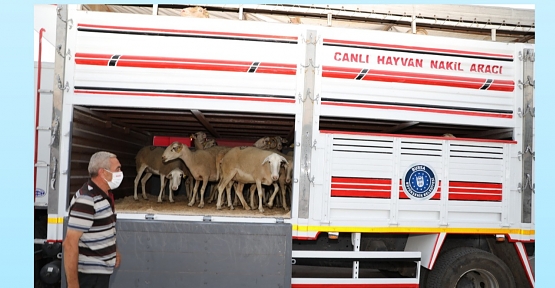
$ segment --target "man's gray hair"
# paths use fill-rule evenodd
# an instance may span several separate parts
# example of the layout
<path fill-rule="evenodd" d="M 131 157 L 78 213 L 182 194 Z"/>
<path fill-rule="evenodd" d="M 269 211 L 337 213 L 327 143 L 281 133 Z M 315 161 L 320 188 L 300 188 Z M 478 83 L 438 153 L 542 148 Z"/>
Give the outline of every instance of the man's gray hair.
<path fill-rule="evenodd" d="M 110 163 L 109 159 L 112 158 L 116 158 L 118 157 L 114 154 L 109 152 L 103 151 L 99 151 L 92 155 L 90 161 L 89 160 L 88 170 L 90 177 L 96 177 L 98 174 L 98 170 L 101 169 L 105 169 L 109 170 L 110 168 Z"/>

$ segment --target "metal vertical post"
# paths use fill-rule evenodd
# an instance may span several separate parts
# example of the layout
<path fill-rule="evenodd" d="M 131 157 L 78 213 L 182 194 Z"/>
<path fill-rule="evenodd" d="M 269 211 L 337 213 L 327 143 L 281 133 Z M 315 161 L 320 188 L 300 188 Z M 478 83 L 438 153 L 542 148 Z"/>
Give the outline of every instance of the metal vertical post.
<path fill-rule="evenodd" d="M 302 127 L 300 138 L 301 146 L 301 164 L 299 184 L 299 209 L 298 218 L 308 218 L 309 214 L 310 192 L 314 179 L 311 173 L 311 165 L 313 141 L 313 130 L 314 102 L 311 100 L 314 99 L 315 81 L 315 62 L 317 39 L 317 34 L 315 30 L 308 30 L 304 41 L 306 41 L 306 56 L 304 66 L 304 83 L 303 92 L 301 98 L 303 110 Z"/>
<path fill-rule="evenodd" d="M 50 174 L 50 184 L 48 196 L 48 218 L 55 218 L 56 221 L 49 219 L 48 235 L 48 239 L 57 239 L 59 226 L 57 222 L 58 216 L 58 203 L 59 193 L 64 192 L 59 190 L 61 168 L 60 157 L 60 149 L 62 114 L 63 100 L 64 92 L 66 88 L 65 73 L 65 60 L 66 42 L 68 19 L 68 4 L 57 6 L 56 43 L 56 47 L 59 53 L 55 53 L 54 70 L 52 127 L 50 147 L 51 151 Z"/>
<path fill-rule="evenodd" d="M 534 128 L 534 70 L 534 49 L 524 49 L 522 58 L 523 64 L 523 79 L 522 83 L 523 95 L 523 102 L 521 115 L 523 123 L 522 154 L 522 180 L 521 184 L 522 198 L 522 223 L 531 223 L 532 215 L 532 201 L 534 190 L 533 164 L 534 156 L 533 148 Z"/>
<path fill-rule="evenodd" d="M 360 251 L 361 233 L 352 233 L 351 236 L 352 243 L 353 247 L 353 249 L 355 252 L 359 252 Z M 354 279 L 358 279 L 359 277 L 359 269 L 360 269 L 359 265 L 359 261 L 353 261 L 353 277 Z"/>

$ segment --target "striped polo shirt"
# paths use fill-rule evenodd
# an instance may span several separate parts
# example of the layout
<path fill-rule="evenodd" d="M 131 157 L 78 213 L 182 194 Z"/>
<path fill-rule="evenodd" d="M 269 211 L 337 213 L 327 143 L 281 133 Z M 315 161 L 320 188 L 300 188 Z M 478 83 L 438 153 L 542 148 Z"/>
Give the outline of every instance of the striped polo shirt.
<path fill-rule="evenodd" d="M 116 258 L 116 215 L 114 212 L 114 204 L 113 199 L 104 193 L 93 181 L 89 180 L 76 193 L 72 199 L 70 205 L 68 224 L 68 229 L 80 230 L 84 232 L 79 242 L 78 271 L 83 273 L 106 274 L 111 274 L 114 269 Z"/>

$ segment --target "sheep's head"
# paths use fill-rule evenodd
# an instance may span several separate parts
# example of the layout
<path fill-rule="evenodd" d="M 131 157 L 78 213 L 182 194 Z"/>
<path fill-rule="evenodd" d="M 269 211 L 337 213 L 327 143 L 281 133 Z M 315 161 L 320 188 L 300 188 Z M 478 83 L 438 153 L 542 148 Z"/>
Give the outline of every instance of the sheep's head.
<path fill-rule="evenodd" d="M 253 146 L 262 149 L 267 149 L 270 142 L 270 137 L 263 137 L 261 138 L 255 142 Z"/>
<path fill-rule="evenodd" d="M 288 141 L 287 139 L 283 138 L 280 136 L 273 136 L 275 137 L 271 137 L 270 145 L 270 149 L 275 149 L 279 151 L 281 151 L 283 147 L 283 144 L 287 143 Z"/>
<path fill-rule="evenodd" d="M 288 184 L 291 183 L 292 176 L 292 172 L 294 164 L 292 161 L 287 161 L 284 165 L 286 176 L 285 182 Z M 292 160 L 291 158 L 290 160 Z"/>
<path fill-rule="evenodd" d="M 180 169 L 177 168 L 173 170 L 167 175 L 166 176 L 170 181 L 170 186 L 173 191 L 176 191 L 181 183 L 182 178 L 185 177 L 184 172 Z"/>
<path fill-rule="evenodd" d="M 206 9 L 199 6 L 194 6 L 196 7 L 192 7 L 186 8 L 181 10 L 180 15 L 180 16 L 185 17 L 204 18 L 209 18 L 209 14 L 207 10 Z"/>
<path fill-rule="evenodd" d="M 162 158 L 163 162 L 167 162 L 171 160 L 176 159 L 180 157 L 184 148 L 183 144 L 177 141 L 175 141 L 170 145 L 166 148 L 162 156 Z"/>
<path fill-rule="evenodd" d="M 204 144 L 204 149 L 207 149 L 211 147 L 216 146 L 215 139 L 209 139 L 211 140 L 207 140 Z"/>
<path fill-rule="evenodd" d="M 262 165 L 263 165 L 267 162 L 269 163 L 270 167 L 271 177 L 272 181 L 277 181 L 279 177 L 279 173 L 281 164 L 283 161 L 286 165 L 287 164 L 289 163 L 286 158 L 276 153 L 272 153 L 263 160 Z"/>

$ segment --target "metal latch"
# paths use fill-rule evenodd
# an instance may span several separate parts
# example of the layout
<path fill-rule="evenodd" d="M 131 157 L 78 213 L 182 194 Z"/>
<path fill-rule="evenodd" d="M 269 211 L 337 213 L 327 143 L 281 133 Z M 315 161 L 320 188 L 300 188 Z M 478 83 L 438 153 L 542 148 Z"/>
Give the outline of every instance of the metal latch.
<path fill-rule="evenodd" d="M 146 214 L 145 217 L 146 220 L 154 220 L 154 214 Z"/>
<path fill-rule="evenodd" d="M 49 164 L 43 161 L 38 161 L 40 162 L 35 163 L 35 167 L 48 167 L 49 165 Z"/>

